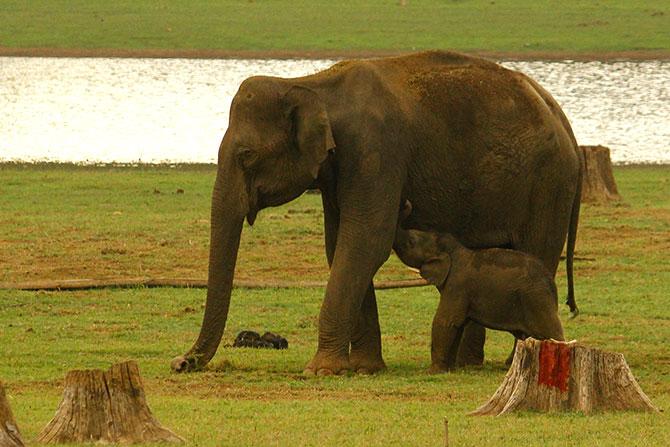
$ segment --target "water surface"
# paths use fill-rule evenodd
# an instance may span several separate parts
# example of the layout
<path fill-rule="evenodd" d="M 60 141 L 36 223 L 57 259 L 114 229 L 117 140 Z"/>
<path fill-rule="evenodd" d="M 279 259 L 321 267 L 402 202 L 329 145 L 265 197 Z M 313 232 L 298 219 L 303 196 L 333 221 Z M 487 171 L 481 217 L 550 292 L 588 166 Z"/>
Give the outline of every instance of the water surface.
<path fill-rule="evenodd" d="M 258 74 L 293 77 L 316 72 L 335 62 L 327 60 L 213 60 L 179 59 L 59 58 L 6 58 L 0 58 L 0 160 L 91 162 L 215 162 L 220 141 L 227 126 L 230 101 L 243 79 Z M 617 163 L 670 163 L 670 62 L 565 62 L 504 62 L 506 66 L 523 71 L 540 82 L 559 102 L 568 116 L 580 144 L 602 144 L 611 147 L 613 161 Z"/>

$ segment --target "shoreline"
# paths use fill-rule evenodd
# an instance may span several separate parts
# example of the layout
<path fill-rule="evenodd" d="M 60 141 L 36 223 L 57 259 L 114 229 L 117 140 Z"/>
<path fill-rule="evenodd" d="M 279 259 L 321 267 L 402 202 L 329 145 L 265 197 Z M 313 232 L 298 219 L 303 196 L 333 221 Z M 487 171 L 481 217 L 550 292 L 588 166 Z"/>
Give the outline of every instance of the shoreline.
<path fill-rule="evenodd" d="M 67 48 L 30 47 L 24 48 L 4 47 L 0 46 L 0 57 L 51 57 L 74 58 L 172 58 L 195 59 L 276 59 L 280 60 L 295 59 L 335 59 L 368 58 L 400 55 L 424 50 L 234 50 L 212 49 L 165 49 Z M 670 60 L 670 50 L 637 50 L 577 52 L 565 51 L 548 51 L 506 52 L 475 50 L 458 52 L 495 60 L 534 60 L 559 61 L 563 60 L 612 62 L 621 61 Z"/>

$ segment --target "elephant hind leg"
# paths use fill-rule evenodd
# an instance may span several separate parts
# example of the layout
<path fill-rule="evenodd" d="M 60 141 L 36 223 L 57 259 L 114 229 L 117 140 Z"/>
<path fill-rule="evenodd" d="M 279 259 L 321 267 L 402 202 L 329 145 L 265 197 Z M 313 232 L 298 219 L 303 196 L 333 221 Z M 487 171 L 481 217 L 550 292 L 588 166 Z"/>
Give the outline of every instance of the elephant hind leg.
<path fill-rule="evenodd" d="M 486 337 L 486 329 L 481 325 L 473 321 L 470 321 L 465 324 L 460 340 L 456 357 L 456 366 L 475 366 L 482 365 L 484 361 L 484 348 Z"/>
<path fill-rule="evenodd" d="M 454 341 L 446 353 L 447 364 L 449 365 L 458 366 L 458 355 L 460 351 L 460 347 L 463 333 L 467 324 L 467 323 L 457 328 L 457 331 L 455 335 Z"/>
<path fill-rule="evenodd" d="M 545 287 L 538 289 L 534 289 L 527 292 L 521 305 L 522 311 L 520 318 L 521 328 L 527 336 L 542 340 L 547 339 L 552 339 L 560 341 L 564 340 L 563 329 L 558 312 L 555 287 L 551 283 L 551 288 Z M 540 281 L 545 279 L 543 276 L 535 280 Z"/>
<path fill-rule="evenodd" d="M 527 319 L 525 326 L 524 331 L 528 336 L 541 340 L 552 339 L 560 341 L 564 341 L 564 337 L 563 328 L 557 311 L 553 310 L 548 310 L 545 312 L 537 312 Z"/>

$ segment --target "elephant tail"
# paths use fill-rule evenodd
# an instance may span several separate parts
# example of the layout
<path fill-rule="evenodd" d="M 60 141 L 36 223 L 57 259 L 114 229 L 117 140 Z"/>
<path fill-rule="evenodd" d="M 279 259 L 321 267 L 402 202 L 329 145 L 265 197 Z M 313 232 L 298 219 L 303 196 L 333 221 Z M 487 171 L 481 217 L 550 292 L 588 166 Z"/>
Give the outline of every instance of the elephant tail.
<path fill-rule="evenodd" d="M 579 310 L 576 304 L 574 288 L 573 266 L 574 254 L 581 202 L 582 185 L 585 166 L 585 162 L 583 154 L 578 145 L 576 149 L 579 161 L 579 170 L 578 181 L 575 196 L 573 200 L 567 239 L 566 256 L 566 264 L 568 288 L 568 293 L 566 303 L 570 307 L 571 318 L 575 317 L 579 314 Z"/>

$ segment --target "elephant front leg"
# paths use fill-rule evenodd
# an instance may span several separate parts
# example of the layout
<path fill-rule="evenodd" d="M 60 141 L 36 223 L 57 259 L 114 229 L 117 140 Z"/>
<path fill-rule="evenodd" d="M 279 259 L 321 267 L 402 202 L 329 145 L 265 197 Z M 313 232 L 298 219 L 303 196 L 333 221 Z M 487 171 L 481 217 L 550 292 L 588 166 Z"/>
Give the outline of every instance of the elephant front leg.
<path fill-rule="evenodd" d="M 464 299 L 459 297 L 454 297 L 446 298 L 443 291 L 441 299 L 432 324 L 431 345 L 431 366 L 429 370 L 430 373 L 439 373 L 448 371 L 456 366 L 457 355 L 461 338 L 463 334 L 466 317 L 467 305 Z"/>
<path fill-rule="evenodd" d="M 359 314 L 356 320 L 351 339 L 350 366 L 353 371 L 363 374 L 370 374 L 386 368 L 382 355 L 381 338 L 376 299 L 373 284 L 370 283 L 365 293 Z M 326 254 L 329 266 L 332 267 L 336 249 L 340 215 L 332 197 L 324 193 L 322 197 L 324 212 L 324 226 Z"/>
<path fill-rule="evenodd" d="M 322 306 L 319 318 L 319 348 L 316 355 L 309 364 L 305 367 L 304 374 L 309 375 L 318 375 L 339 374 L 345 372 L 349 369 L 348 343 L 345 350 L 341 349 L 337 349 L 337 333 L 334 332 L 325 337 L 330 339 L 331 350 L 321 349 L 322 344 L 321 339 L 323 321 L 328 313 L 333 314 L 335 309 L 325 312 L 326 302 L 329 298 L 329 293 L 327 288 L 326 293 L 326 297 Z M 335 204 L 334 190 L 322 192 L 322 200 L 324 212 L 324 226 L 325 248 L 328 265 L 331 270 L 331 281 L 332 279 L 332 272 L 337 244 L 337 236 L 339 229 L 340 214 Z M 338 317 L 330 317 L 334 320 L 338 320 Z"/>
<path fill-rule="evenodd" d="M 373 285 L 370 284 L 364 297 L 359 316 L 352 335 L 350 357 L 350 365 L 352 370 L 360 374 L 370 374 L 385 369 L 386 366 L 382 356 L 381 333 L 378 316 L 376 298 Z"/>
<path fill-rule="evenodd" d="M 305 373 L 321 375 L 338 374 L 354 368 L 363 372 L 372 372 L 384 367 L 381 355 L 381 345 L 376 303 L 372 286 L 372 279 L 377 270 L 389 256 L 393 238 L 397 208 L 394 201 L 386 213 L 379 212 L 374 216 L 341 217 L 337 236 L 337 242 L 333 257 L 325 298 L 319 316 L 319 332 L 317 353 L 305 369 Z M 351 346 L 351 363 L 349 352 Z"/>
<path fill-rule="evenodd" d="M 433 324 L 433 333 L 431 347 L 431 366 L 428 372 L 432 374 L 446 372 L 452 369 L 456 366 L 456 354 L 460 338 L 463 332 L 463 326 L 459 325 L 455 322 L 450 321 L 443 324 Z"/>

